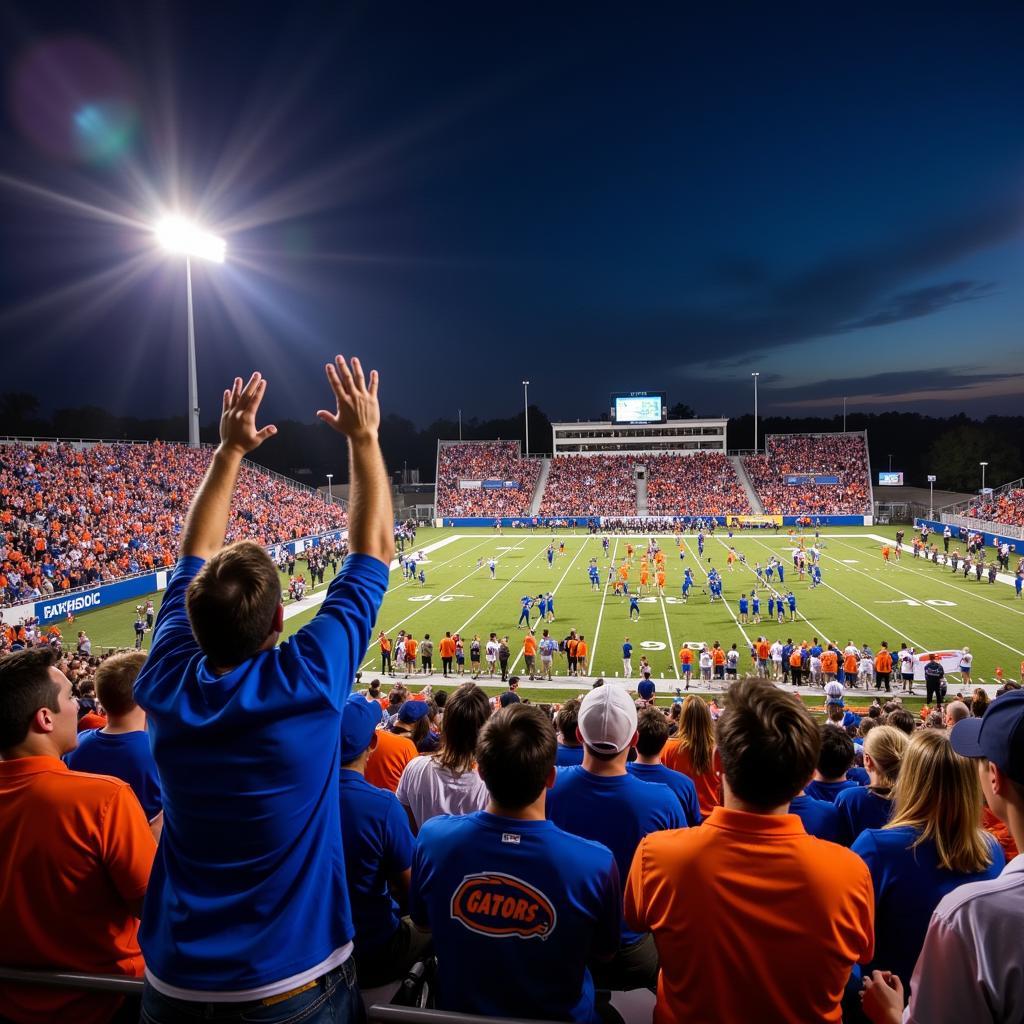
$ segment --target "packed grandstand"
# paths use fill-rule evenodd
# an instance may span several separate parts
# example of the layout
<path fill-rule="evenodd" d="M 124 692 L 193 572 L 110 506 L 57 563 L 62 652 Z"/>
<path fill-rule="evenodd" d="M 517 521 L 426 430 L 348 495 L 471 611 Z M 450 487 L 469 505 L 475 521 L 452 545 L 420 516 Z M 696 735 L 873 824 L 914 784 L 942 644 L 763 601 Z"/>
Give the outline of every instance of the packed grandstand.
<path fill-rule="evenodd" d="M 871 486 L 866 437 L 862 433 L 779 436 L 766 437 L 766 454 L 731 458 L 719 452 L 695 451 L 689 454 L 630 454 L 557 455 L 550 459 L 550 467 L 540 495 L 535 493 L 542 476 L 540 458 L 522 458 L 518 442 L 444 442 L 438 447 L 436 513 L 440 517 L 480 517 L 528 515 L 534 508 L 540 516 L 722 516 L 757 512 L 791 515 L 866 515 L 871 513 Z M 645 470 L 646 508 L 640 508 L 636 470 Z M 739 473 L 744 472 L 759 508 L 754 508 Z M 508 480 L 513 489 L 486 488 L 482 484 Z"/>
<path fill-rule="evenodd" d="M 87 447 L 58 442 L 38 444 L 0 444 L 0 606 L 12 605 L 174 564 L 181 530 L 189 502 L 209 464 L 213 449 L 195 449 L 179 444 L 99 444 Z M 319 494 L 270 475 L 251 464 L 242 468 L 226 539 L 252 539 L 265 546 L 346 526 L 343 507 L 325 502 Z"/>

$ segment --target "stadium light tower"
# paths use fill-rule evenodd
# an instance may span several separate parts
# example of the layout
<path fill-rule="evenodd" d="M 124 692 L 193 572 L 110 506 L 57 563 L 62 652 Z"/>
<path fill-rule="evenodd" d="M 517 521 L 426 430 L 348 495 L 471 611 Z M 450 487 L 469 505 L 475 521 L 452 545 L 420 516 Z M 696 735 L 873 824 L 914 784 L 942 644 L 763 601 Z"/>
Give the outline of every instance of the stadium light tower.
<path fill-rule="evenodd" d="M 988 463 L 987 461 L 983 461 L 979 463 L 981 470 L 981 487 L 982 493 L 985 489 L 985 473 Z"/>
<path fill-rule="evenodd" d="M 531 381 L 523 380 L 522 383 L 524 387 L 524 415 L 525 437 L 525 453 L 528 458 L 530 451 L 529 444 L 528 408 L 528 388 Z"/>
<path fill-rule="evenodd" d="M 929 506 L 929 518 L 934 519 L 934 505 L 933 492 L 934 484 L 936 481 L 936 476 L 930 473 L 927 477 L 927 481 L 929 484 L 930 499 Z"/>
<path fill-rule="evenodd" d="M 333 494 L 332 487 L 333 473 L 329 473 L 325 475 L 328 482 L 328 503 L 333 505 Z"/>
<path fill-rule="evenodd" d="M 185 256 L 187 305 L 188 339 L 189 407 L 189 446 L 199 448 L 199 415 L 191 269 L 192 257 L 218 263 L 224 263 L 226 248 L 225 241 L 179 216 L 163 218 L 156 226 L 155 231 L 158 242 L 167 252 Z"/>
<path fill-rule="evenodd" d="M 759 372 L 751 372 L 754 384 L 754 449 L 755 455 L 758 451 L 758 384 Z"/>

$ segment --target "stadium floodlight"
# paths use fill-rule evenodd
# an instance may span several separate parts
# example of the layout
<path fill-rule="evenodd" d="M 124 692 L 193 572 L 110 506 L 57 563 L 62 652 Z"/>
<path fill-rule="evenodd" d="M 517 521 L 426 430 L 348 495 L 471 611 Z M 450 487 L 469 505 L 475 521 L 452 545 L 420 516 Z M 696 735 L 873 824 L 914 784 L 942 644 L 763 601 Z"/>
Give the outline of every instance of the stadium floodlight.
<path fill-rule="evenodd" d="M 758 379 L 760 375 L 759 370 L 751 373 L 754 384 L 754 451 L 756 455 L 758 451 Z"/>
<path fill-rule="evenodd" d="M 984 492 L 985 490 L 985 472 L 986 468 L 989 463 L 987 461 L 983 461 L 979 463 L 981 470 L 981 491 Z"/>
<path fill-rule="evenodd" d="M 523 380 L 522 383 L 524 387 L 524 415 L 525 437 L 525 451 L 526 457 L 529 457 L 530 450 L 529 445 L 528 405 L 528 392 L 529 380 Z"/>
<path fill-rule="evenodd" d="M 225 258 L 226 244 L 225 240 L 207 232 L 194 223 L 176 215 L 162 219 L 156 226 L 156 235 L 161 246 L 169 252 L 207 260 L 218 263 L 223 263 Z"/>
<path fill-rule="evenodd" d="M 192 257 L 218 263 L 224 263 L 226 248 L 226 241 L 206 231 L 194 223 L 179 216 L 169 216 L 161 220 L 154 228 L 159 245 L 167 252 L 186 256 L 186 275 L 188 342 L 189 404 L 189 446 L 199 448 L 199 415 L 191 268 Z"/>
<path fill-rule="evenodd" d="M 334 474 L 332 473 L 326 474 L 326 478 L 328 482 L 328 503 L 333 505 L 333 497 L 332 482 Z"/>

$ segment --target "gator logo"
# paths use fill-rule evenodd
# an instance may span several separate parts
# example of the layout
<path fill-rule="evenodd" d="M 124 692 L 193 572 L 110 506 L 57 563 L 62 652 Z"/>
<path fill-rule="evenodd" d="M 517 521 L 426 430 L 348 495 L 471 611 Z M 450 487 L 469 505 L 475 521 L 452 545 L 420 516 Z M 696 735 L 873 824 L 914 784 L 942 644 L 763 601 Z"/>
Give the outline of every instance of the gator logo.
<path fill-rule="evenodd" d="M 544 941 L 556 927 L 556 913 L 553 904 L 543 893 L 526 882 L 513 876 L 500 873 L 483 873 L 465 876 L 451 899 L 451 916 L 473 932 L 494 937 L 519 936 L 525 938 L 538 937 Z"/>

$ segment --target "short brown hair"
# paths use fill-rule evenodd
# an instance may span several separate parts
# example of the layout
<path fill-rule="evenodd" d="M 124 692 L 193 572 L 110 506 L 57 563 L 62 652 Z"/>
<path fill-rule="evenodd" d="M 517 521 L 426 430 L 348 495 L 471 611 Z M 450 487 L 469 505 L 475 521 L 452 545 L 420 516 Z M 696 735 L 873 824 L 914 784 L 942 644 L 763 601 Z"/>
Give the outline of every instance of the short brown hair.
<path fill-rule="evenodd" d="M 819 730 L 804 704 L 763 679 L 745 679 L 732 685 L 717 725 L 716 744 L 720 754 L 723 774 L 732 792 L 740 799 L 756 807 L 768 809 L 787 803 L 798 794 L 812 776 L 817 765 L 821 739 Z"/>
<path fill-rule="evenodd" d="M 207 562 L 189 584 L 186 595 L 186 606 L 193 634 L 213 667 L 233 668 L 255 655 L 270 634 L 277 609 L 281 601 L 281 585 L 276 566 L 262 547 L 251 541 L 239 541 L 221 550 Z"/>
<path fill-rule="evenodd" d="M 563 703 L 555 717 L 554 724 L 568 745 L 577 746 L 581 744 L 577 736 L 578 718 L 581 701 L 577 698 L 571 698 Z"/>
<path fill-rule="evenodd" d="M 538 707 L 516 703 L 495 713 L 481 729 L 476 750 L 478 771 L 495 803 L 504 808 L 520 809 L 534 802 L 544 789 L 557 755 L 557 740 L 551 721 Z"/>
<path fill-rule="evenodd" d="M 55 713 L 59 711 L 59 688 L 50 678 L 49 669 L 58 663 L 58 652 L 48 646 L 30 648 L 0 656 L 0 751 L 10 750 L 25 740 L 36 712 L 45 706 Z"/>
<path fill-rule="evenodd" d="M 146 653 L 142 651 L 130 651 L 116 654 L 106 659 L 98 668 L 95 675 L 96 690 L 100 703 L 109 715 L 120 716 L 129 713 L 137 706 L 133 694 L 134 683 L 146 660 Z"/>
<path fill-rule="evenodd" d="M 445 713 L 442 721 L 440 747 L 433 756 L 440 766 L 455 775 L 459 775 L 471 769 L 474 762 L 476 744 L 480 731 L 490 716 L 491 710 L 489 698 L 484 690 L 471 681 L 459 686 L 445 702 Z"/>
<path fill-rule="evenodd" d="M 669 734 L 669 725 L 668 720 L 662 711 L 652 707 L 648 707 L 639 711 L 637 728 L 638 738 L 636 748 L 639 755 L 647 757 L 659 755 L 667 742 Z"/>

